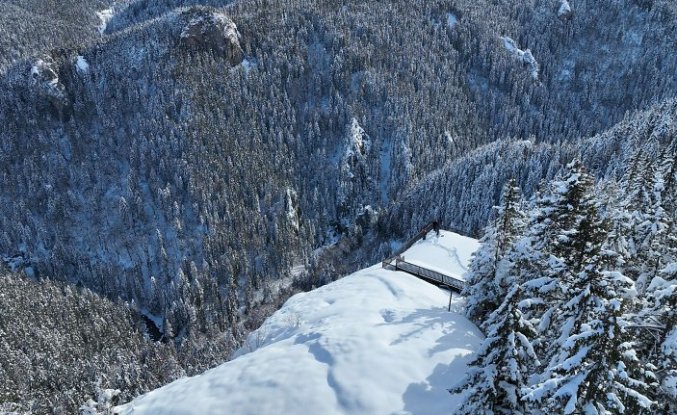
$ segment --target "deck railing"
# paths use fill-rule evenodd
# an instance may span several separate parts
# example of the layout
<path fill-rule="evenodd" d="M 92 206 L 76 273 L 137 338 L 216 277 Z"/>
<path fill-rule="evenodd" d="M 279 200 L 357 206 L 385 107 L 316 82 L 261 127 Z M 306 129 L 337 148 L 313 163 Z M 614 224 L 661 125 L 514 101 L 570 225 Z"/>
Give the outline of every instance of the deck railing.
<path fill-rule="evenodd" d="M 444 286 L 460 293 L 465 287 L 465 281 L 456 278 L 406 261 L 400 256 L 383 261 L 382 266 L 389 269 L 402 271 L 410 274 L 429 282 Z"/>

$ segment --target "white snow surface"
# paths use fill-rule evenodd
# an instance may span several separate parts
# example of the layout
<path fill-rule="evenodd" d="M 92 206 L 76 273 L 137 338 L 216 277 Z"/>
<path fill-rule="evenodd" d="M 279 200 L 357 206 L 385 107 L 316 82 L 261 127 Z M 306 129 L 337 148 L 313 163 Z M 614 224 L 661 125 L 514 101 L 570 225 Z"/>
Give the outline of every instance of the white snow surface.
<path fill-rule="evenodd" d="M 115 409 L 118 414 L 160 414 L 173 415 L 196 414 L 324 414 L 429 414 L 452 413 L 460 403 L 460 395 L 450 395 L 446 389 L 456 384 L 465 374 L 470 356 L 483 339 L 480 331 L 462 315 L 463 298 L 454 296 L 451 313 L 447 311 L 449 296 L 447 292 L 407 274 L 383 269 L 380 264 L 360 271 L 313 291 L 296 295 L 252 334 L 235 359 L 196 377 L 181 379 Z M 447 232 L 438 238 L 432 233 L 405 253 L 406 259 L 441 269 L 452 275 L 463 275 L 467 266 L 470 255 L 477 247 L 477 241 Z"/>
<path fill-rule="evenodd" d="M 441 231 L 441 237 L 436 237 L 434 232 L 430 232 L 425 241 L 421 241 L 413 246 L 407 251 L 403 255 L 406 261 L 458 279 L 463 279 L 472 255 L 479 247 L 478 242 L 474 239 L 459 235 L 454 233 Z"/>
<path fill-rule="evenodd" d="M 249 73 L 251 70 L 256 68 L 258 64 L 257 65 L 257 61 L 253 59 L 245 58 L 241 63 L 242 68 L 244 69 L 245 73 Z"/>
<path fill-rule="evenodd" d="M 456 15 L 452 13 L 447 13 L 447 23 L 449 27 L 453 29 L 458 23 L 458 19 Z"/>
<path fill-rule="evenodd" d="M 77 70 L 81 73 L 87 73 L 89 70 L 89 64 L 83 56 L 79 55 L 78 55 L 76 59 L 76 64 Z"/>
<path fill-rule="evenodd" d="M 519 48 L 515 40 L 507 36 L 502 36 L 501 39 L 506 50 L 509 52 L 525 64 L 529 66 L 530 70 L 531 76 L 534 80 L 538 80 L 539 75 L 540 71 L 540 67 L 538 63 L 530 50 L 530 49 L 523 50 Z"/>

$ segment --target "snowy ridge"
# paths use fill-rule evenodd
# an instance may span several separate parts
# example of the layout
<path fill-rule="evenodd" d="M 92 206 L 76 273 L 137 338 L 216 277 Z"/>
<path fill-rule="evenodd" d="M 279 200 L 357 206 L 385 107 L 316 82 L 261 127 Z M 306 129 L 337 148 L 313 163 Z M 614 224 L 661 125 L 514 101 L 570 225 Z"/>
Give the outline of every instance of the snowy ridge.
<path fill-rule="evenodd" d="M 215 414 L 219 413 L 256 414 L 282 413 L 287 414 L 422 414 L 451 413 L 460 403 L 460 395 L 451 395 L 446 391 L 464 376 L 468 360 L 481 341 L 480 331 L 461 314 L 463 299 L 454 297 L 451 313 L 446 310 L 449 299 L 447 292 L 404 273 L 385 270 L 376 265 L 313 291 L 294 296 L 259 329 L 251 335 L 235 359 L 199 376 L 179 380 L 116 409 L 118 414 Z M 471 254 L 477 247 L 477 241 L 444 231 L 441 237 L 430 236 L 404 253 L 412 260 L 441 269 L 450 274 L 463 275 Z"/>

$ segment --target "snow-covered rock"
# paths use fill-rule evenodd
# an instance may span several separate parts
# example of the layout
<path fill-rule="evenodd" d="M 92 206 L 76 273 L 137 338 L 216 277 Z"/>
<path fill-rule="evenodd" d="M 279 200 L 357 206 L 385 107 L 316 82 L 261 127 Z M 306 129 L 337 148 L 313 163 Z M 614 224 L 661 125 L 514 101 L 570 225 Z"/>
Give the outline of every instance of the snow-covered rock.
<path fill-rule="evenodd" d="M 39 59 L 31 66 L 31 75 L 33 80 L 51 85 L 52 86 L 57 86 L 59 83 L 59 77 L 53 63 L 47 60 Z"/>
<path fill-rule="evenodd" d="M 360 125 L 356 119 L 352 119 L 348 132 L 344 151 L 339 163 L 339 184 L 337 197 L 338 203 L 338 210 L 343 218 L 343 225 L 347 227 L 351 221 L 356 216 L 355 205 L 357 200 L 368 200 L 368 195 L 374 193 L 374 188 L 376 172 L 374 170 L 375 164 L 370 161 L 372 145 L 371 139 Z"/>
<path fill-rule="evenodd" d="M 523 50 L 518 47 L 515 40 L 507 36 L 503 36 L 501 39 L 506 50 L 514 56 L 524 64 L 528 66 L 530 70 L 530 75 L 534 80 L 538 80 L 540 71 L 540 67 L 538 63 L 530 50 L 530 49 Z"/>
<path fill-rule="evenodd" d="M 447 24 L 449 28 L 453 29 L 458 24 L 458 20 L 457 16 L 453 13 L 449 12 L 448 14 L 447 12 Z"/>
<path fill-rule="evenodd" d="M 100 34 L 103 35 L 107 28 L 109 22 L 114 16 L 114 8 L 110 8 L 96 12 L 96 14 L 99 19 L 99 24 L 98 29 Z"/>
<path fill-rule="evenodd" d="M 193 8 L 184 13 L 188 20 L 187 24 L 183 28 L 180 36 L 182 44 L 191 49 L 210 50 L 224 57 L 229 61 L 231 66 L 239 65 L 244 59 L 244 53 L 240 45 L 240 35 L 234 22 L 225 14 L 200 8 Z"/>
<path fill-rule="evenodd" d="M 447 292 L 407 274 L 383 269 L 378 264 L 313 291 L 294 296 L 259 329 L 251 334 L 235 359 L 199 376 L 181 379 L 116 409 L 118 414 L 273 414 L 429 414 L 452 413 L 460 402 L 460 396 L 450 395 L 446 390 L 464 376 L 468 359 L 482 339 L 479 330 L 461 314 L 463 299 L 456 297 L 452 303 L 452 312 L 447 311 L 449 296 Z M 477 241 L 443 231 L 440 238 L 432 233 L 405 253 L 405 259 L 459 276 L 464 274 L 472 252 L 477 248 Z"/>
<path fill-rule="evenodd" d="M 248 73 L 253 69 L 257 68 L 257 61 L 254 59 L 249 59 L 245 58 L 241 63 L 241 65 L 245 72 Z"/>
<path fill-rule="evenodd" d="M 33 82 L 37 89 L 48 103 L 53 113 L 63 119 L 69 118 L 72 110 L 73 101 L 66 87 L 61 80 L 59 72 L 60 71 L 59 62 L 64 57 L 55 52 L 58 56 L 45 56 L 44 59 L 38 59 L 31 67 L 30 75 Z"/>
<path fill-rule="evenodd" d="M 566 0 L 561 0 L 560 5 L 558 9 L 558 17 L 562 19 L 566 19 L 572 16 L 573 12 L 570 3 Z"/>
<path fill-rule="evenodd" d="M 89 64 L 86 59 L 82 56 L 78 55 L 76 59 L 76 67 L 78 72 L 81 73 L 87 73 L 89 70 Z"/>
<path fill-rule="evenodd" d="M 298 195 L 296 191 L 288 187 L 286 191 L 285 202 L 285 209 L 289 222 L 293 229 L 299 232 L 300 226 L 300 208 L 298 200 Z"/>

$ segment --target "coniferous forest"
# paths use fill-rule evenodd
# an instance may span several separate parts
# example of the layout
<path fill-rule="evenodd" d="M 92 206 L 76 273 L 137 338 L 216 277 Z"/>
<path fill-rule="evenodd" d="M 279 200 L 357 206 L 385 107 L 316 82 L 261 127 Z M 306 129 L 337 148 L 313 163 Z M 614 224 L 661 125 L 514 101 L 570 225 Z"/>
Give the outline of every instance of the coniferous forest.
<path fill-rule="evenodd" d="M 677 174 L 674 143 L 650 162 L 643 150 L 636 151 L 629 168 L 619 182 L 596 182 L 578 159 L 571 161 L 557 178 L 544 185 L 533 199 L 524 202 L 514 179 L 506 183 L 501 203 L 495 210 L 473 260 L 467 292 L 467 315 L 481 327 L 487 336 L 471 366 L 468 376 L 454 390 L 471 389 L 459 413 L 468 414 L 487 413 L 515 414 L 554 413 L 614 414 L 619 413 L 673 414 L 677 409 L 677 327 L 675 319 L 677 296 L 676 182 Z"/>
<path fill-rule="evenodd" d="M 0 10 L 0 413 L 97 413 L 185 375 L 195 375 L 228 359 L 247 335 L 294 293 L 318 287 L 390 255 L 393 246 L 435 219 L 444 227 L 483 240 L 471 266 L 467 314 L 488 336 L 465 380 L 449 389 L 469 391 L 462 413 L 511 414 L 568 413 L 675 413 L 677 397 L 677 229 L 677 164 L 677 3 L 671 0 L 395 0 L 384 2 L 354 0 L 4 0 Z"/>

